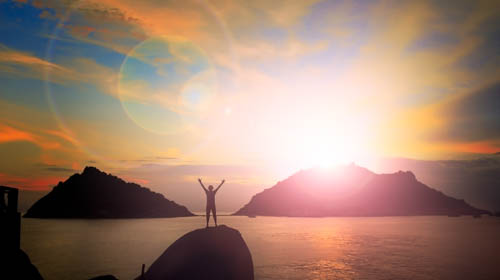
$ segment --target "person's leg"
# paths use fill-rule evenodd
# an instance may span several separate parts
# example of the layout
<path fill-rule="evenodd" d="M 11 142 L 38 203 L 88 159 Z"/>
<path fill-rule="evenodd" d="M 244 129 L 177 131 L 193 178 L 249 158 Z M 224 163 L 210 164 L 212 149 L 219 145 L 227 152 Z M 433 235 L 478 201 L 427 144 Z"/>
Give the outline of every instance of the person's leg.
<path fill-rule="evenodd" d="M 206 227 L 208 228 L 209 221 L 210 215 L 210 208 L 208 207 L 206 207 Z"/>
<path fill-rule="evenodd" d="M 217 228 L 217 220 L 216 209 L 215 204 L 212 209 L 213 216 L 214 218 L 215 225 Z"/>

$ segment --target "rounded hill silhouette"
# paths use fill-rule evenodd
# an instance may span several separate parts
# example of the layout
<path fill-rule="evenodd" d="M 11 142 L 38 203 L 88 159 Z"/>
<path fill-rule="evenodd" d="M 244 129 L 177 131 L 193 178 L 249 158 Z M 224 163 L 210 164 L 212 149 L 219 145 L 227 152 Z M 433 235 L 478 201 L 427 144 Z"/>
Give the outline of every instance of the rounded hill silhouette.
<path fill-rule="evenodd" d="M 137 280 L 144 279 L 153 280 L 176 279 L 187 279 L 248 280 L 254 280 L 253 262 L 250 251 L 238 230 L 222 225 L 221 226 L 199 229 L 189 232 L 170 245 L 160 257 L 152 264 L 143 277 L 139 276 Z"/>

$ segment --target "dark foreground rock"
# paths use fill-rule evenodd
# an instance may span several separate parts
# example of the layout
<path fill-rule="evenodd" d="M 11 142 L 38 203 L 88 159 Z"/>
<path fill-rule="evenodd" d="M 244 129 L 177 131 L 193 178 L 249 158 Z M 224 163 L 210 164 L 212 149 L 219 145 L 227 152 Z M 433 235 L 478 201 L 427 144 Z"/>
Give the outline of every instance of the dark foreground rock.
<path fill-rule="evenodd" d="M 43 280 L 43 279 L 38 270 L 31 262 L 27 254 L 23 251 L 19 249 L 19 250 L 12 251 L 6 252 L 7 251 L 0 252 L 0 279 L 5 280 L 17 279 L 30 280 Z"/>
<path fill-rule="evenodd" d="M 251 255 L 249 250 L 239 231 L 223 225 L 213 228 L 199 229 L 188 233 L 173 243 L 151 266 L 144 275 L 144 279 L 150 280 L 183 279 L 216 279 L 223 280 L 225 279 L 250 280 L 254 279 L 253 264 Z M 141 279 L 140 275 L 137 279 Z"/>
<path fill-rule="evenodd" d="M 162 194 L 153 192 L 134 183 L 128 183 L 117 177 L 101 171 L 94 167 L 86 167 L 82 173 L 73 175 L 64 182 L 60 182 L 50 193 L 40 199 L 28 210 L 24 217 L 35 218 L 154 218 L 177 217 L 194 216 L 191 212 L 185 207 L 165 198 Z"/>
<path fill-rule="evenodd" d="M 99 276 L 89 279 L 90 280 L 117 280 L 119 279 L 112 275 L 101 275 L 103 276 Z"/>

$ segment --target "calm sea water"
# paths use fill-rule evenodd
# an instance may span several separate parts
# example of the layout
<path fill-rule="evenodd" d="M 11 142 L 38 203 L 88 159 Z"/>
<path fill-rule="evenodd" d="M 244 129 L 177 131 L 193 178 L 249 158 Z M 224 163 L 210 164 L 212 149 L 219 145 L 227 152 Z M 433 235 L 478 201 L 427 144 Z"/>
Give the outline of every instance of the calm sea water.
<path fill-rule="evenodd" d="M 256 218 L 221 216 L 219 224 L 225 224 L 240 231 L 252 254 L 256 279 L 500 279 L 500 219 L 491 217 L 476 219 L 469 217 L 394 217 L 372 218 L 298 218 L 260 217 Z M 132 279 L 140 274 L 141 265 L 145 263 L 147 267 L 172 243 L 184 234 L 204 225 L 204 217 L 166 219 L 82 220 L 56 220 L 22 219 L 22 247 L 45 279 L 85 279 L 104 274 L 112 274 L 121 279 Z"/>

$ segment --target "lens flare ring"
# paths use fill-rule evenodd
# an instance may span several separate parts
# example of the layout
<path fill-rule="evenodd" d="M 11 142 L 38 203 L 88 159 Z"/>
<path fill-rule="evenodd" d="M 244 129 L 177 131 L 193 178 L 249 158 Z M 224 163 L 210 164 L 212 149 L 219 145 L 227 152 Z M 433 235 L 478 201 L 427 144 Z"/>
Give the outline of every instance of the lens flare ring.
<path fill-rule="evenodd" d="M 47 103 L 52 114 L 59 128 L 64 132 L 72 137 L 77 148 L 89 155 L 90 159 L 117 167 L 125 166 L 123 161 L 111 158 L 98 152 L 87 143 L 77 137 L 77 133 L 71 129 L 62 113 L 60 111 L 55 101 L 52 90 L 51 79 L 51 69 L 45 67 L 44 72 L 44 91 Z M 208 99 L 206 97 L 202 98 L 197 97 L 196 92 L 201 90 L 212 91 L 213 87 L 210 85 L 200 86 L 199 76 L 194 76 L 182 88 L 182 92 L 180 98 L 181 105 L 186 108 L 188 113 L 181 116 L 180 119 L 189 119 L 193 115 L 188 112 L 204 111 L 204 106 L 200 106 L 200 100 L 204 100 Z M 211 5 L 206 1 L 199 1 L 200 7 L 211 15 L 216 24 L 223 33 L 224 39 L 227 44 L 230 57 L 236 69 L 239 69 L 239 60 L 233 48 L 233 40 L 232 35 L 224 20 Z M 53 61 L 54 57 L 54 49 L 60 34 L 74 11 L 81 7 L 82 2 L 73 2 L 67 9 L 64 14 L 59 20 L 51 35 L 51 39 L 48 41 L 45 53 L 45 60 L 49 61 Z M 208 135 L 205 139 L 189 151 L 186 151 L 186 155 L 193 154 L 213 138 L 213 135 Z M 237 87 L 238 81 L 235 81 Z M 214 73 L 209 75 L 215 75 Z M 202 104 L 205 104 L 205 100 Z"/>

